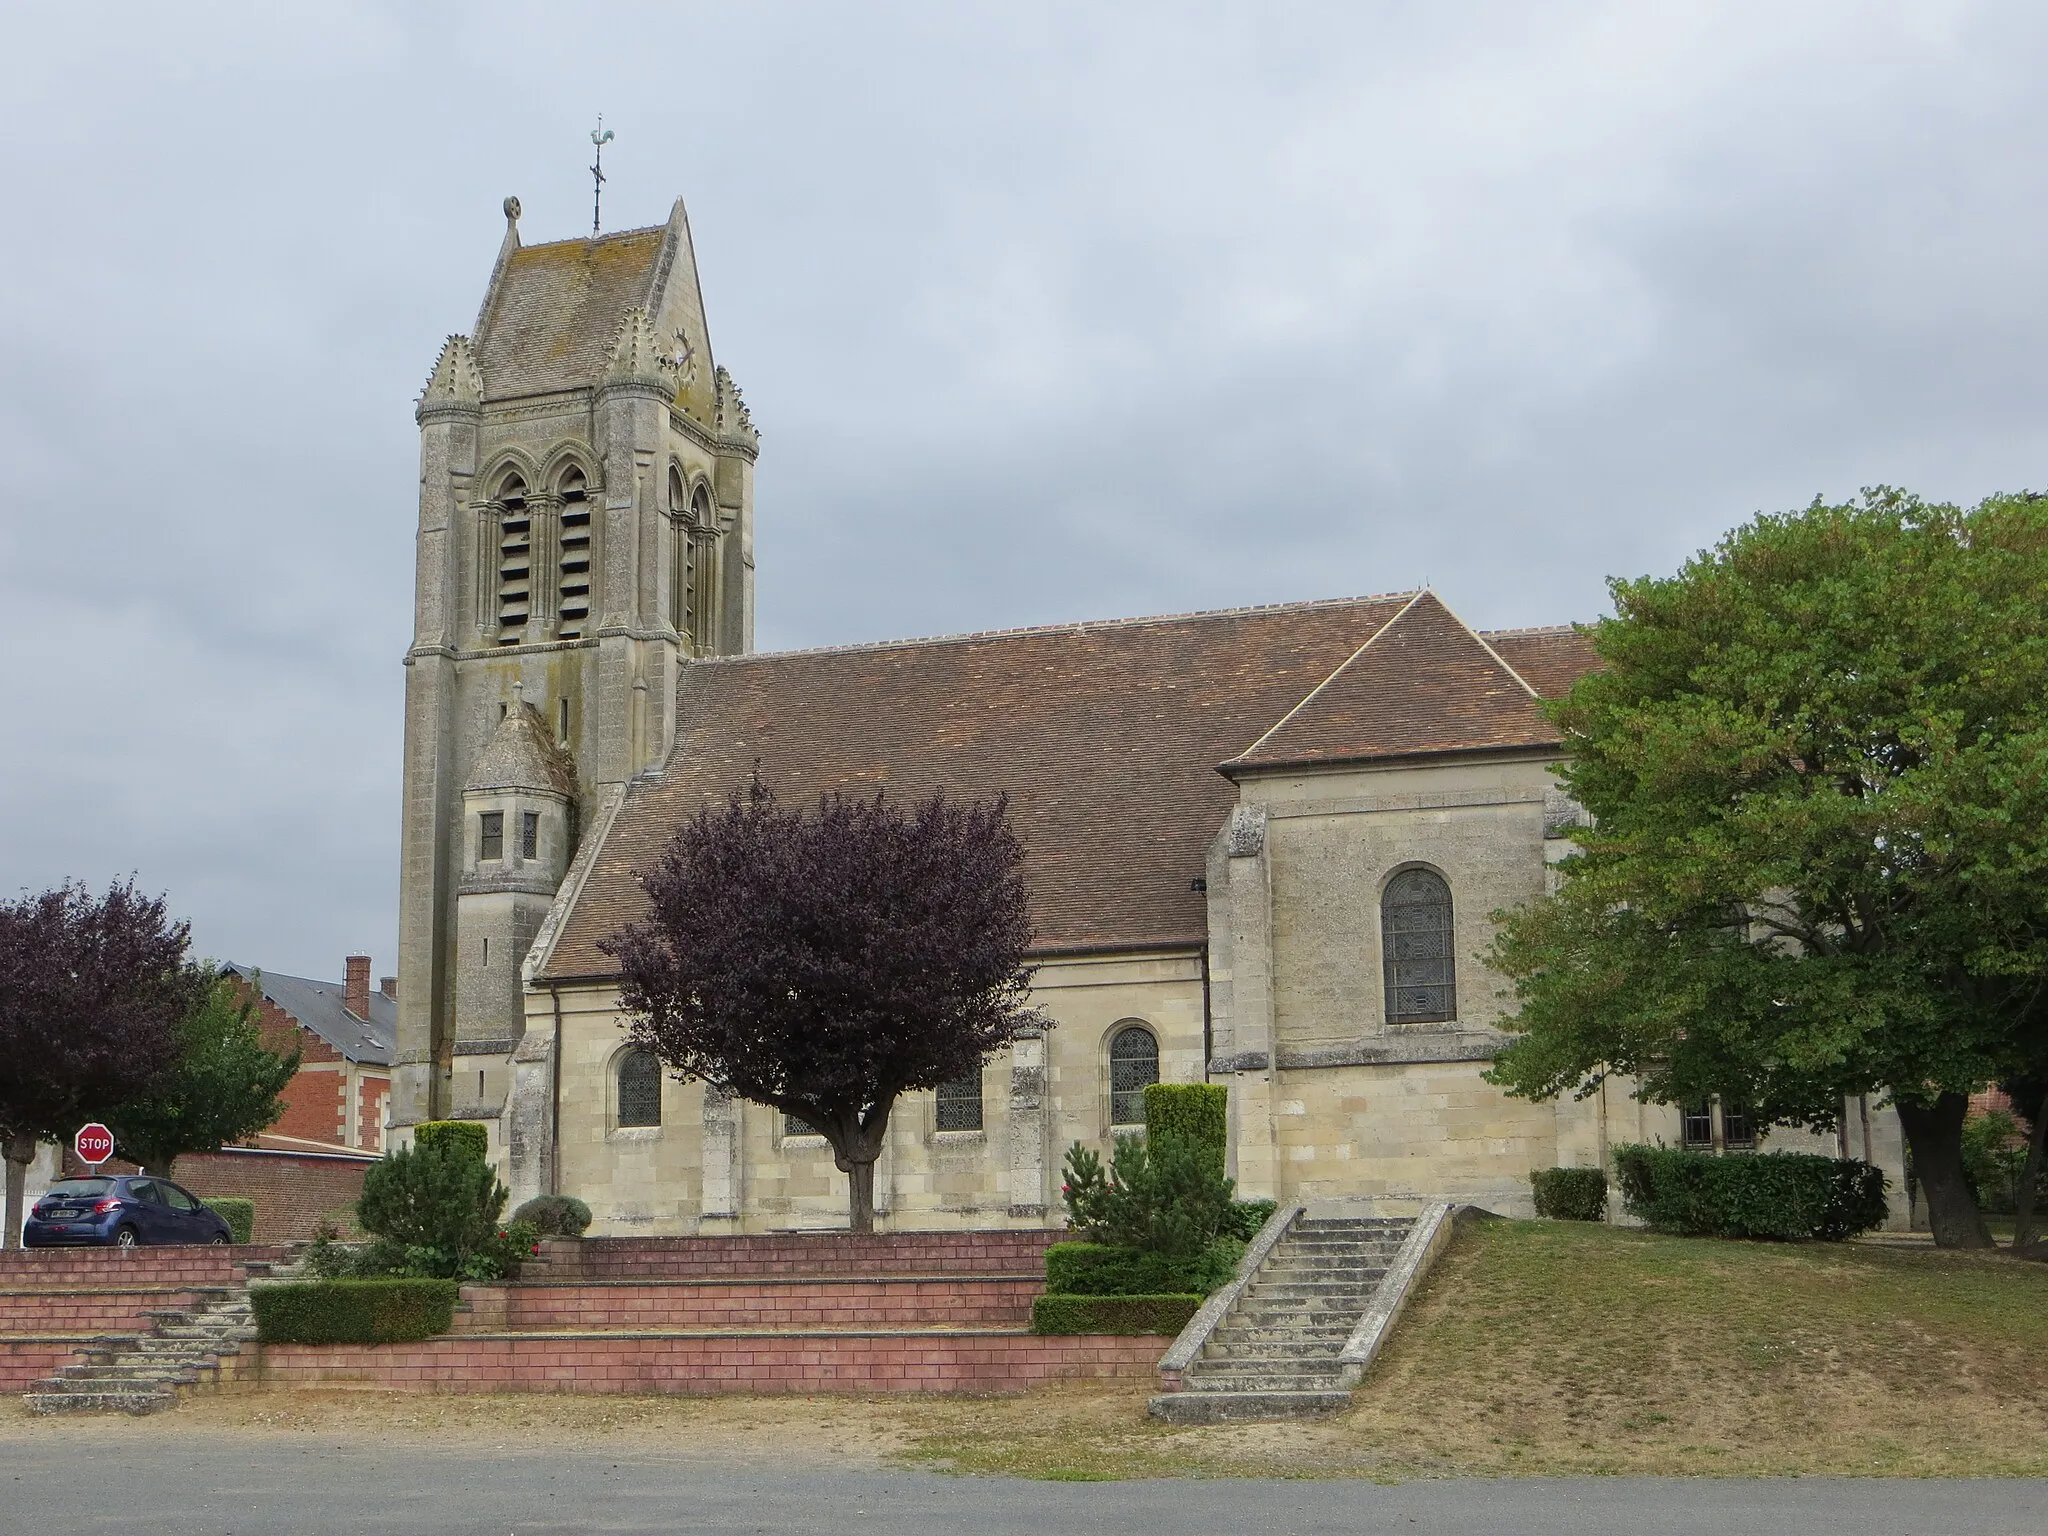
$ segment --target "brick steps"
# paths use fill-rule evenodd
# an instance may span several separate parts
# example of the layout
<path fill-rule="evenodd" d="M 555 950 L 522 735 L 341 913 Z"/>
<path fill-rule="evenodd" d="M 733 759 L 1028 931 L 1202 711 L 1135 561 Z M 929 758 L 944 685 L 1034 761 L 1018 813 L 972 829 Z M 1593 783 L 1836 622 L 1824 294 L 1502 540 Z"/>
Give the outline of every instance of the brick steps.
<path fill-rule="evenodd" d="M 606 1238 L 546 1241 L 540 1261 L 526 1267 L 521 1279 L 543 1281 L 558 1279 L 584 1282 L 794 1277 L 870 1278 L 1042 1274 L 1044 1250 L 1065 1234 L 1045 1229 L 1014 1229 L 982 1232 L 925 1232 L 858 1235 L 843 1233 L 777 1234 L 684 1238 Z"/>

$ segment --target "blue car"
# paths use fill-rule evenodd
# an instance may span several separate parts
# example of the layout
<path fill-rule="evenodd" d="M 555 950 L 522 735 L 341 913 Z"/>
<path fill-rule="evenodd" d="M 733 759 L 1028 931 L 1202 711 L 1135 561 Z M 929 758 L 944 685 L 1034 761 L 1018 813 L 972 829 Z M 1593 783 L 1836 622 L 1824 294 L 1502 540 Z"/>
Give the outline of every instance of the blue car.
<path fill-rule="evenodd" d="M 30 1213 L 22 1234 L 23 1247 L 168 1245 L 173 1244 L 229 1244 L 232 1238 L 227 1221 L 181 1187 L 165 1179 L 145 1174 L 64 1179 L 52 1184 Z"/>

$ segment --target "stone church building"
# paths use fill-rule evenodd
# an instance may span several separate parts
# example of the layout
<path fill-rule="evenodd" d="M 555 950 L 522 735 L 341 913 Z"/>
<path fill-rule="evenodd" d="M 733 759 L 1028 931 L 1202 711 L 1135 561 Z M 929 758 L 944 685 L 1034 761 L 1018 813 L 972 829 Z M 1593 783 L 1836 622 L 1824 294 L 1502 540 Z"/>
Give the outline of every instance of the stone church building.
<path fill-rule="evenodd" d="M 1053 1027 L 996 1055 L 977 1076 L 899 1101 L 875 1188 L 883 1228 L 1059 1224 L 1061 1158 L 1074 1141 L 1102 1150 L 1139 1119 L 1145 1082 L 1213 1080 L 1230 1086 L 1233 1173 L 1243 1195 L 1289 1199 L 1454 1198 L 1527 1215 L 1532 1168 L 1603 1163 L 1611 1143 L 1642 1139 L 1741 1148 L 1757 1140 L 1739 1105 L 1641 1106 L 1617 1083 L 1586 1101 L 1510 1100 L 1480 1077 L 1504 1038 L 1502 982 L 1484 968 L 1493 912 L 1541 896 L 1577 810 L 1554 786 L 1561 743 L 1537 706 L 1596 663 L 1572 628 L 1475 632 L 1431 590 L 764 655 L 753 652 L 755 430 L 731 376 L 714 362 L 682 203 L 660 228 L 526 246 L 510 199 L 506 235 L 471 335 L 447 341 L 417 408 L 421 442 L 415 638 L 408 652 L 395 1131 L 434 1116 L 482 1120 L 516 1202 L 549 1190 L 583 1197 L 605 1235 L 843 1227 L 846 1189 L 824 1141 L 772 1110 L 674 1079 L 625 1043 L 605 938 L 643 909 L 636 881 L 680 823 L 760 768 L 787 804 L 830 790 L 1009 798 L 1026 857 L 1037 939 L 1035 997 Z M 1836 1148 L 1899 1168 L 1896 1117 L 1854 1104 Z"/>

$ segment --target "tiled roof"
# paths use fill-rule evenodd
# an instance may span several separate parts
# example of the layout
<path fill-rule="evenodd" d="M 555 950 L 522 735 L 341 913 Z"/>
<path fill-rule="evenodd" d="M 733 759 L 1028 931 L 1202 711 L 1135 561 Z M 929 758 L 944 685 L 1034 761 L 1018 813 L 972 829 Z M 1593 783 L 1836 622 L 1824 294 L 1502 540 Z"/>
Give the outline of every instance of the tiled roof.
<path fill-rule="evenodd" d="M 1482 636 L 1538 694 L 1548 699 L 1562 696 L 1577 679 L 1601 665 L 1590 636 L 1570 626 L 1482 632 Z"/>
<path fill-rule="evenodd" d="M 369 999 L 370 1019 L 358 1019 L 344 1007 L 344 983 L 294 977 L 232 962 L 222 969 L 259 985 L 263 996 L 350 1061 L 389 1067 L 394 1060 L 397 1029 L 397 1003 L 373 988 Z"/>
<path fill-rule="evenodd" d="M 682 669 L 676 741 L 661 776 L 633 782 L 541 972 L 546 980 L 614 973 L 598 942 L 645 910 L 634 872 L 651 868 L 680 823 L 742 784 L 755 763 L 784 803 L 806 803 L 830 789 L 916 799 L 939 789 L 961 799 L 1007 794 L 1025 854 L 1038 944 L 1042 950 L 1192 946 L 1205 939 L 1205 897 L 1191 888 L 1238 792 L 1217 770 L 1287 722 L 1304 742 L 1375 730 L 1382 751 L 1531 745 L 1554 739 L 1519 680 L 1430 595 L 1406 594 L 701 661 Z M 1382 656 L 1357 666 L 1371 641 L 1406 611 Z M 1383 688 L 1379 724 L 1360 684 Z"/>
<path fill-rule="evenodd" d="M 1543 717 L 1531 688 L 1430 592 L 1419 593 L 1312 692 L 1225 770 L 1348 761 L 1453 751 L 1542 747 L 1557 742 L 1557 730 Z"/>
<path fill-rule="evenodd" d="M 616 332 L 628 309 L 649 307 L 666 225 L 585 239 L 524 246 L 511 252 L 486 303 L 474 349 L 488 400 L 594 385 L 605 368 Z"/>

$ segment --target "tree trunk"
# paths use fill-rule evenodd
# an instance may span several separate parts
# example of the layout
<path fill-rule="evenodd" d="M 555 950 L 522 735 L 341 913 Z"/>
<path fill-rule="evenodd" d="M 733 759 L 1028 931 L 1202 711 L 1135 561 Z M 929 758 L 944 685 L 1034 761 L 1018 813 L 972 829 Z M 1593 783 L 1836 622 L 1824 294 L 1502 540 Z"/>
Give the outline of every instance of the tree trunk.
<path fill-rule="evenodd" d="M 2048 1093 L 2034 1107 L 2032 1130 L 2018 1193 L 2017 1210 L 2013 1247 L 2015 1252 L 2027 1249 L 2035 1240 L 2037 1193 L 2044 1153 L 2044 1142 L 2048 1142 Z"/>
<path fill-rule="evenodd" d="M 1914 1161 L 1914 1170 L 1927 1199 L 1930 1224 L 1937 1247 L 1948 1249 L 1982 1249 L 1994 1245 L 1963 1168 L 1961 1133 L 1968 1106 L 1966 1095 L 1946 1091 L 1930 1105 L 1899 1099 L 1896 1106 Z"/>
<path fill-rule="evenodd" d="M 856 1233 L 872 1234 L 874 1230 L 874 1182 L 875 1162 L 871 1159 L 866 1161 L 850 1162 L 848 1166 L 849 1190 L 849 1230 Z"/>
<path fill-rule="evenodd" d="M 4 1228 L 0 1228 L 0 1250 L 17 1247 L 25 1217 L 23 1209 L 27 1169 L 35 1157 L 36 1139 L 26 1133 L 8 1137 L 3 1150 L 5 1163 L 5 1195 Z"/>

